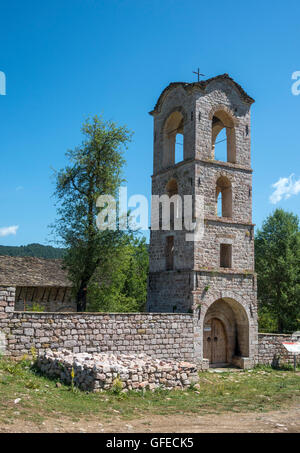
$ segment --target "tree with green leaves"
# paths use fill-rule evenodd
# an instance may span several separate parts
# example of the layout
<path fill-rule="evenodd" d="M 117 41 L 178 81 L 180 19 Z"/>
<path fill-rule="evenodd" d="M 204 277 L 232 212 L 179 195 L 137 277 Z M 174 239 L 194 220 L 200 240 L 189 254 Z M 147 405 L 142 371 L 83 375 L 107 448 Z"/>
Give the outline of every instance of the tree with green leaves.
<path fill-rule="evenodd" d="M 87 298 L 87 310 L 94 312 L 137 312 L 145 310 L 147 291 L 147 287 L 148 265 L 149 261 L 148 248 L 144 237 L 139 238 L 129 234 L 123 237 L 123 241 L 101 261 L 90 283 Z"/>
<path fill-rule="evenodd" d="M 295 215 L 278 208 L 273 214 L 269 216 L 263 224 L 261 229 L 257 231 L 255 242 L 255 253 L 256 271 L 258 275 L 258 286 L 259 318 L 260 328 L 268 328 L 281 333 L 285 333 L 296 330 L 300 328 L 300 241 L 299 218 Z"/>
<path fill-rule="evenodd" d="M 124 150 L 131 139 L 131 133 L 126 126 L 119 126 L 112 121 L 104 121 L 101 117 L 95 116 L 84 123 L 82 129 L 84 138 L 80 146 L 68 151 L 66 155 L 69 162 L 67 166 L 56 173 L 56 187 L 55 194 L 58 206 L 58 217 L 53 227 L 55 234 L 59 236 L 63 245 L 66 249 L 64 261 L 76 293 L 77 310 L 82 311 L 86 310 L 87 296 L 87 288 L 102 259 L 107 256 L 123 242 L 126 234 L 118 229 L 101 231 L 97 228 L 96 219 L 98 212 L 96 201 L 100 195 L 110 195 L 116 197 L 118 189 L 123 181 L 122 172 L 125 161 L 123 156 Z"/>

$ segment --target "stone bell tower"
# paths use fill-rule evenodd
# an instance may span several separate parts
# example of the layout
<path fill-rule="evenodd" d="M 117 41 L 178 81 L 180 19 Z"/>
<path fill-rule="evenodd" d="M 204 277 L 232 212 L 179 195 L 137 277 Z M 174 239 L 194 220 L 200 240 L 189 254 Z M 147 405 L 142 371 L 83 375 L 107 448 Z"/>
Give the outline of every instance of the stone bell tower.
<path fill-rule="evenodd" d="M 225 74 L 207 80 L 194 83 L 172 82 L 161 94 L 151 114 L 154 118 L 154 167 L 152 179 L 152 195 L 167 195 L 170 200 L 170 229 L 163 219 L 163 207 L 157 213 L 159 229 L 153 229 L 153 215 L 151 224 L 150 249 L 150 264 L 147 309 L 152 312 L 165 312 L 194 313 L 200 329 L 199 347 L 203 358 L 212 363 L 232 362 L 241 363 L 254 358 L 257 338 L 256 279 L 254 271 L 254 226 L 252 222 L 252 179 L 250 135 L 250 108 L 254 101 L 229 75 Z M 171 201 L 174 194 L 183 199 L 186 194 L 192 197 L 192 220 L 202 222 L 202 236 L 196 240 L 187 240 L 187 230 L 183 221 L 183 228 L 176 222 L 184 218 L 186 206 Z M 227 145 L 226 155 L 221 161 L 216 152 L 221 132 Z M 202 200 L 201 213 L 197 207 L 196 199 Z"/>

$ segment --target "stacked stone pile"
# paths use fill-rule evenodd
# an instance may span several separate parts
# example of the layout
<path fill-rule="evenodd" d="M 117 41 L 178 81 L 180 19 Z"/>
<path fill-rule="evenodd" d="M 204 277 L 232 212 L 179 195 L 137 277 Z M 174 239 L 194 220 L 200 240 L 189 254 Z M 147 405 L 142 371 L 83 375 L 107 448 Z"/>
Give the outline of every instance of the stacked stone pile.
<path fill-rule="evenodd" d="M 153 390 L 159 387 L 170 389 L 174 388 L 181 389 L 196 383 L 198 379 L 197 365 L 186 362 L 178 362 L 155 359 L 144 354 L 135 355 L 131 354 L 96 353 L 92 354 L 86 353 L 73 353 L 67 350 L 55 351 L 47 350 L 44 354 L 39 356 L 37 360 L 37 366 L 46 376 L 57 378 L 68 384 L 72 382 L 72 369 L 74 373 L 74 384 L 83 390 L 96 391 L 107 390 L 113 388 L 117 384 L 121 386 L 123 391 L 148 389 Z"/>

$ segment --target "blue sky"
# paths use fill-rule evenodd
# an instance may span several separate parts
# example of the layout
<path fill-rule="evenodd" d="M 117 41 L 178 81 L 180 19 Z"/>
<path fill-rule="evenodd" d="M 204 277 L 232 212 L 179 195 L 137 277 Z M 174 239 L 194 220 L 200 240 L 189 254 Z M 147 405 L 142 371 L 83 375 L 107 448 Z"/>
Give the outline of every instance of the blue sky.
<path fill-rule="evenodd" d="M 217 1 L 212 2 L 189 0 L 76 0 L 26 1 L 2 0 L 0 6 L 0 70 L 6 74 L 7 94 L 0 97 L 0 150 L 1 154 L 0 177 L 0 244 L 19 245 L 32 242 L 49 243 L 48 226 L 55 218 L 51 167 L 58 169 L 65 164 L 64 152 L 81 142 L 80 127 L 86 116 L 103 112 L 105 117 L 126 125 L 136 133 L 126 155 L 127 165 L 125 170 L 129 194 L 139 193 L 149 196 L 152 170 L 152 119 L 148 114 L 164 87 L 172 81 L 195 81 L 192 71 L 199 67 L 207 78 L 227 72 L 257 101 L 252 108 L 252 164 L 254 171 L 253 222 L 260 226 L 264 218 L 277 206 L 300 215 L 299 203 L 300 197 L 300 129 L 299 124 L 300 96 L 292 95 L 292 74 L 300 69 L 299 47 L 300 35 L 300 1 Z M 274 190 L 271 186 L 281 179 L 288 178 L 280 181 L 272 204 L 269 198 Z M 3 229 L 18 226 L 15 235 L 13 229 Z"/>

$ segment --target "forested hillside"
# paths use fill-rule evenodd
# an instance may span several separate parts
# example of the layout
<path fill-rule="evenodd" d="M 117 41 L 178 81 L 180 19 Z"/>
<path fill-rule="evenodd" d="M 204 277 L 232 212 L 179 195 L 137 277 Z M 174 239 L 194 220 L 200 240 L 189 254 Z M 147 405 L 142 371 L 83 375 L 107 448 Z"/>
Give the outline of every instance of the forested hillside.
<path fill-rule="evenodd" d="M 25 246 L 6 246 L 0 245 L 0 255 L 13 256 L 27 256 L 43 258 L 52 259 L 58 258 L 62 258 L 64 251 L 64 249 L 52 247 L 53 246 L 46 246 L 39 244 L 35 243 L 33 244 L 29 244 Z"/>

